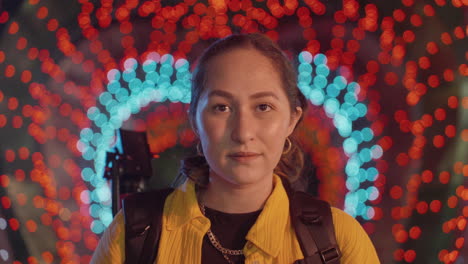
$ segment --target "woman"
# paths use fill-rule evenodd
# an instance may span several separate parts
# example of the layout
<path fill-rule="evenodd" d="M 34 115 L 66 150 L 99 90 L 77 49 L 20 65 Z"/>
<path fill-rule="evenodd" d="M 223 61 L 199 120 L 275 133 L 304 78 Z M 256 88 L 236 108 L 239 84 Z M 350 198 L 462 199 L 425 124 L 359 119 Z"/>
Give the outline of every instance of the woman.
<path fill-rule="evenodd" d="M 233 35 L 214 43 L 202 55 L 193 76 L 191 105 L 189 111 L 189 120 L 194 131 L 200 139 L 201 147 L 197 145 L 199 156 L 185 159 L 180 174 L 188 179 L 167 197 L 165 202 L 162 220 L 162 228 L 156 263 L 293 263 L 304 256 L 291 223 L 287 190 L 288 180 L 293 181 L 299 176 L 304 165 L 303 152 L 291 137 L 307 107 L 306 100 L 297 87 L 294 68 L 275 43 L 260 34 Z M 342 254 L 341 263 L 379 263 L 375 250 L 369 238 L 355 219 L 338 209 L 332 208 L 333 223 L 339 248 Z M 93 257 L 92 263 L 124 263 L 124 221 L 121 211 L 105 232 Z"/>

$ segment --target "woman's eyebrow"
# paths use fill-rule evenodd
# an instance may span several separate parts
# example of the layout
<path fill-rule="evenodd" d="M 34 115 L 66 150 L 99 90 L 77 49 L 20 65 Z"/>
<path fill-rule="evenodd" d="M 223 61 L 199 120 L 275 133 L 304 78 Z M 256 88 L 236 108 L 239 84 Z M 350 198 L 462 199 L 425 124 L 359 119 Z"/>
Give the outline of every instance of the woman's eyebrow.
<path fill-rule="evenodd" d="M 278 96 L 274 93 L 269 91 L 265 91 L 263 92 L 259 92 L 254 94 L 250 96 L 251 99 L 255 99 L 265 97 L 271 97 L 277 100 L 279 100 Z M 226 91 L 220 90 L 214 90 L 210 92 L 209 91 L 208 97 L 217 96 L 224 97 L 230 99 L 234 98 L 232 97 L 234 96 L 230 93 Z"/>

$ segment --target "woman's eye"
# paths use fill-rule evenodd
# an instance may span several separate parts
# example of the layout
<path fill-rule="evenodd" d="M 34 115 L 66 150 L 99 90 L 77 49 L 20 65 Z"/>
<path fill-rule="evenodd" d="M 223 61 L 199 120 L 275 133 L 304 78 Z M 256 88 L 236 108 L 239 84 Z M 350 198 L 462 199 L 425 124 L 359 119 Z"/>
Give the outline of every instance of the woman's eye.
<path fill-rule="evenodd" d="M 272 109 L 270 108 L 272 108 L 270 105 L 266 104 L 261 104 L 257 107 L 263 112 L 267 112 L 268 108 Z"/>
<path fill-rule="evenodd" d="M 227 105 L 217 104 L 219 105 L 215 105 L 213 108 L 215 111 L 226 112 L 226 111 L 228 108 L 228 106 Z"/>

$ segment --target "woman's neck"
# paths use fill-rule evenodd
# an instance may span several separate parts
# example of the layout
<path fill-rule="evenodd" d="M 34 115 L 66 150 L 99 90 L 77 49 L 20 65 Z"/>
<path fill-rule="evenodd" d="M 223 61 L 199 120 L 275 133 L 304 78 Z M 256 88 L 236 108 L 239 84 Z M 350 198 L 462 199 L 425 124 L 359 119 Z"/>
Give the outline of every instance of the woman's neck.
<path fill-rule="evenodd" d="M 216 177 L 213 177 L 206 188 L 199 190 L 199 195 L 198 199 L 207 207 L 223 212 L 230 213 L 246 213 L 261 210 L 272 191 L 273 187 L 273 178 L 265 179 L 264 181 L 245 185 L 237 185 L 223 180 Z"/>

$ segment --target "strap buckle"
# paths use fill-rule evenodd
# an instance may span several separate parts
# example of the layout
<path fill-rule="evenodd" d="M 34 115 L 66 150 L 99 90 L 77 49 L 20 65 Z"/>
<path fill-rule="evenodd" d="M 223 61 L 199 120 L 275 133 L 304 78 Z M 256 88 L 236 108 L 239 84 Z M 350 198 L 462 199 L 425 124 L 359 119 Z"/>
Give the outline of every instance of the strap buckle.
<path fill-rule="evenodd" d="M 340 254 L 337 248 L 336 247 L 332 247 L 327 249 L 319 251 L 320 256 L 323 262 L 324 263 L 326 264 L 338 259 L 340 255 Z"/>

